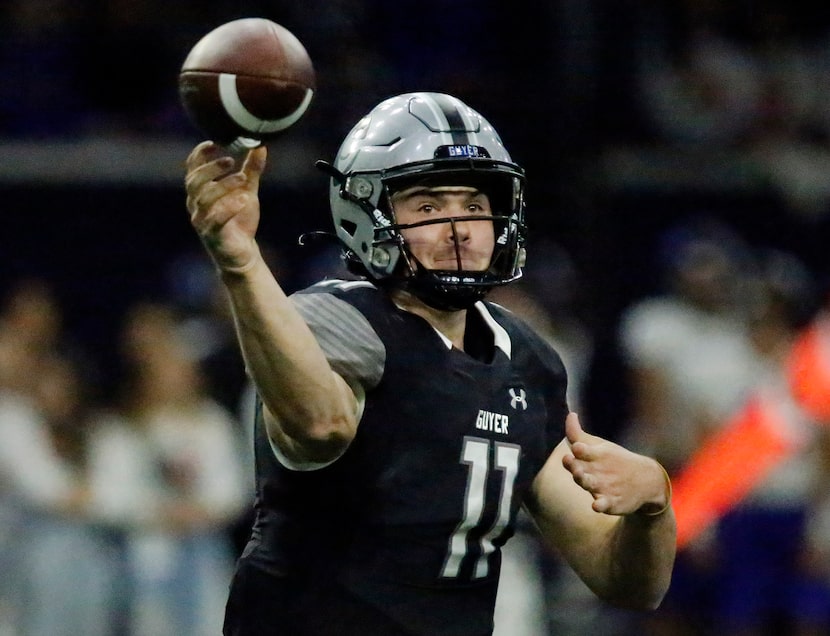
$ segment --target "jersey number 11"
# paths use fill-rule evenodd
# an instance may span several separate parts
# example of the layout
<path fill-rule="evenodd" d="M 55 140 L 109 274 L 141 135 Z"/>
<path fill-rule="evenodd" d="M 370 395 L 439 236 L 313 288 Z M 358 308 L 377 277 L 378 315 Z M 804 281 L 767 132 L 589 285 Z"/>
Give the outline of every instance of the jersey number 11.
<path fill-rule="evenodd" d="M 462 520 L 449 540 L 448 551 L 441 574 L 442 578 L 455 578 L 459 576 L 462 563 L 468 552 L 468 534 L 481 523 L 487 484 L 492 469 L 500 471 L 502 475 L 497 517 L 493 525 L 481 536 L 472 578 L 477 579 L 486 577 L 488 573 L 488 557 L 495 549 L 492 541 L 502 534 L 509 521 L 514 484 L 518 471 L 520 448 L 516 445 L 497 442 L 494 443 L 487 439 L 467 436 L 464 440 L 460 462 L 468 466 L 468 473 Z M 494 444 L 493 463 L 491 467 L 491 444 Z"/>

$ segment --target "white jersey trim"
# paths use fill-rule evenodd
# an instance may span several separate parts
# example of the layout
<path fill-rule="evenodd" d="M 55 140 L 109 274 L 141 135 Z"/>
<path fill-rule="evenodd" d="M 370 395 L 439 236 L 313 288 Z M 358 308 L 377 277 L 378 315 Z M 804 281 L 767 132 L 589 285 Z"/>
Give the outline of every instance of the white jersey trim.
<path fill-rule="evenodd" d="M 475 307 L 479 312 L 482 317 L 493 333 L 495 346 L 504 352 L 509 360 L 512 356 L 512 343 L 509 335 L 505 329 L 494 319 L 484 303 L 479 301 L 475 303 Z"/>

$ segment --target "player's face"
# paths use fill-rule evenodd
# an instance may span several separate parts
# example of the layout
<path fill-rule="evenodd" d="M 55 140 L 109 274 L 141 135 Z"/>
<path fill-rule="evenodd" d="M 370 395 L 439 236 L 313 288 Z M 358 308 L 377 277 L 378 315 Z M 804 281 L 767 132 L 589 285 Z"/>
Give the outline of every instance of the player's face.
<path fill-rule="evenodd" d="M 484 271 L 489 267 L 495 244 L 493 222 L 488 220 L 464 220 L 474 216 L 493 216 L 488 196 L 472 187 L 458 186 L 425 187 L 416 186 L 396 193 L 392 196 L 392 206 L 397 224 L 413 224 L 438 219 L 452 219 L 452 222 L 433 223 L 400 230 L 411 252 L 426 269 Z"/>

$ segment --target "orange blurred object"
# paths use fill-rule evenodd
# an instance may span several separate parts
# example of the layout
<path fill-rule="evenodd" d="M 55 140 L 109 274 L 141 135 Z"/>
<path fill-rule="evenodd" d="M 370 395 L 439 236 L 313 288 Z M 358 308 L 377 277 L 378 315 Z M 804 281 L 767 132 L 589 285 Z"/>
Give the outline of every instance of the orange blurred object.
<path fill-rule="evenodd" d="M 802 333 L 794 345 L 787 364 L 787 374 L 792 395 L 801 408 L 805 410 L 810 417 L 822 424 L 830 424 L 830 319 L 823 317 L 815 322 Z"/>
<path fill-rule="evenodd" d="M 786 435 L 787 428 L 778 409 L 767 399 L 756 396 L 692 456 L 684 469 L 673 480 L 673 506 L 677 520 L 677 548 L 684 547 L 742 499 L 766 474 L 795 449 L 797 443 Z"/>
<path fill-rule="evenodd" d="M 678 548 L 684 547 L 736 504 L 778 464 L 799 448 L 800 438 L 795 432 L 793 417 L 830 426 L 830 316 L 822 315 L 799 335 L 785 363 L 785 370 L 790 394 L 776 399 L 757 394 L 690 458 L 686 465 L 673 480 L 673 503 L 678 525 Z"/>

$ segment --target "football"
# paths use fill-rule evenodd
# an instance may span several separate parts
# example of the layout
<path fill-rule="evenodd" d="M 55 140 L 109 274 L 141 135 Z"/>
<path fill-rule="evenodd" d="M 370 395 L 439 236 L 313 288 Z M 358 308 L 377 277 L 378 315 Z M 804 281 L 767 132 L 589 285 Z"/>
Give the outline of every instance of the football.
<path fill-rule="evenodd" d="M 222 24 L 205 35 L 190 50 L 179 72 L 178 83 L 180 101 L 188 117 L 196 127 L 213 141 L 220 144 L 253 147 L 278 136 L 294 124 L 306 113 L 316 91 L 316 73 L 308 53 L 297 37 L 283 26 L 264 18 L 244 18 Z"/>

